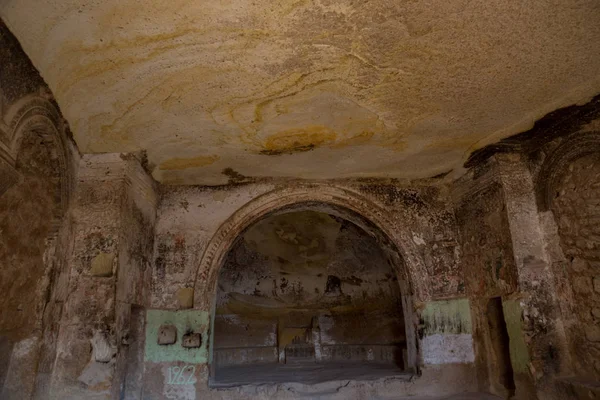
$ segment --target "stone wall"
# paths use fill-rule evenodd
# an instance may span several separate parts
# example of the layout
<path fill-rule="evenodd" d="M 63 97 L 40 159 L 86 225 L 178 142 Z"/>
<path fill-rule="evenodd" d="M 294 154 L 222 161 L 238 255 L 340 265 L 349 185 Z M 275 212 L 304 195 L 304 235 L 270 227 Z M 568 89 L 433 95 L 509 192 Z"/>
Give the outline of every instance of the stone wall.
<path fill-rule="evenodd" d="M 475 191 L 469 193 L 468 198 L 463 199 L 457 207 L 456 216 L 462 240 L 461 254 L 466 290 L 471 298 L 488 298 L 505 295 L 514 291 L 517 286 L 517 276 L 510 239 L 510 234 L 502 189 L 499 183 L 495 182 L 488 186 L 484 186 Z"/>
<path fill-rule="evenodd" d="M 600 211 L 600 98 L 570 109 L 571 116 L 554 113 L 524 134 L 476 151 L 466 165 L 470 169 L 455 183 L 442 177 L 410 182 L 385 179 L 318 181 L 272 180 L 248 181 L 231 170 L 222 171 L 231 183 L 215 187 L 160 186 L 147 174 L 144 153 L 79 155 L 50 91 L 6 27 L 0 22 L 0 292 L 0 398 L 67 398 L 186 399 L 301 398 L 327 396 L 338 399 L 438 395 L 478 389 L 523 399 L 566 399 L 597 392 L 593 383 L 600 378 L 600 274 L 600 234 L 597 228 Z M 320 315 L 317 320 L 324 337 L 324 355 L 335 359 L 341 341 L 353 351 L 368 340 L 384 346 L 405 341 L 407 370 L 413 375 L 374 381 L 338 381 L 316 385 L 287 384 L 214 390 L 208 384 L 217 361 L 280 360 L 279 344 L 283 337 L 293 338 L 314 321 L 313 314 L 295 313 L 297 305 L 311 301 L 326 291 L 335 294 L 320 312 L 333 306 L 367 310 L 361 314 Z M 362 230 L 368 234 L 359 239 L 336 235 L 336 252 L 347 265 L 324 275 L 292 274 L 277 262 L 277 272 L 264 273 L 253 260 L 251 274 L 238 268 L 260 252 L 250 243 L 269 233 L 240 240 L 256 222 L 274 214 L 300 210 L 328 213 L 332 227 Z M 284 298 L 285 330 L 281 333 L 280 320 L 255 319 L 244 305 Z M 242 344 L 240 353 L 212 354 L 233 344 Z M 367 265 L 383 266 L 377 273 L 360 269 Z M 366 327 L 376 326 L 377 334 L 368 337 Z M 348 303 L 338 302 L 340 294 L 349 295 Z M 219 328 L 235 335 L 218 336 Z M 252 334 L 240 330 L 252 324 Z M 348 340 L 348 330 L 357 336 Z"/>
<path fill-rule="evenodd" d="M 565 380 L 571 391 L 585 395 L 590 391 L 589 383 L 597 381 L 600 375 L 598 336 L 597 326 L 600 320 L 597 314 L 599 291 L 594 286 L 594 278 L 598 277 L 599 260 L 596 256 L 598 245 L 596 224 L 599 193 L 597 188 L 600 170 L 598 155 L 600 151 L 600 98 L 596 97 L 588 104 L 578 107 L 576 117 L 566 118 L 560 123 L 561 133 L 542 143 L 529 153 L 529 165 L 536 182 L 536 192 L 545 227 L 549 253 L 552 258 L 558 299 L 569 345 L 570 362 L 569 371 L 573 377 Z M 598 395 L 600 391 L 591 390 Z"/>
<path fill-rule="evenodd" d="M 562 249 L 568 261 L 567 268 L 574 296 L 574 310 L 578 323 L 572 330 L 575 366 L 581 374 L 600 378 L 600 179 L 600 158 L 597 154 L 582 157 L 571 162 L 564 172 L 559 184 L 555 188 L 555 196 L 550 207 L 556 218 Z"/>
<path fill-rule="evenodd" d="M 267 214 L 279 211 L 306 209 L 325 212 L 340 218 L 345 218 L 372 233 L 368 221 L 382 231 L 387 239 L 382 241 L 384 249 L 397 246 L 395 265 L 404 262 L 405 271 L 395 270 L 401 290 L 403 308 L 411 312 L 405 318 L 407 343 L 413 343 L 413 351 L 409 345 L 408 363 L 415 362 L 424 378 L 415 385 L 397 384 L 402 393 L 430 393 L 474 389 L 473 354 L 470 323 L 469 304 L 456 308 L 454 303 L 449 303 L 450 320 L 465 322 L 459 329 L 429 322 L 430 329 L 418 335 L 422 311 L 432 309 L 426 305 L 434 299 L 464 298 L 465 289 L 460 268 L 460 254 L 454 214 L 446 187 L 428 184 L 409 187 L 386 181 L 341 181 L 324 184 L 307 182 L 259 183 L 210 188 L 196 187 L 163 187 L 156 228 L 151 300 L 151 307 L 162 312 L 153 317 L 153 325 L 176 325 L 179 339 L 172 345 L 158 350 L 154 344 L 158 339 L 156 331 L 146 332 L 147 351 L 145 357 L 144 396 L 159 398 L 176 392 L 180 398 L 217 398 L 221 395 L 231 398 L 243 397 L 244 389 L 218 391 L 208 390 L 210 355 L 212 332 L 206 318 L 210 321 L 217 292 L 217 280 L 220 268 L 231 248 L 247 228 Z M 186 332 L 201 333 L 202 343 L 198 357 L 192 365 L 183 354 L 181 335 Z M 185 377 L 193 373 L 195 385 L 185 388 L 168 383 L 173 370 L 185 371 Z M 441 348 L 433 343 L 451 342 L 456 336 L 465 340 L 455 340 L 456 347 L 447 348 L 447 356 L 435 358 L 434 352 Z M 461 375 L 456 384 L 444 384 L 446 377 Z M 371 388 L 377 392 L 386 392 L 381 382 L 374 382 Z M 256 280 L 248 279 L 248 290 L 254 294 Z M 431 346 L 423 348 L 421 340 L 431 336 Z M 261 327 L 265 332 L 277 330 L 273 325 L 265 324 Z M 185 313 L 195 316 L 185 325 Z M 276 357 L 272 354 L 260 353 L 260 357 Z M 291 398 L 302 395 L 292 389 Z M 325 289 L 328 282 L 324 281 L 319 290 Z M 363 384 L 351 383 L 354 388 Z M 187 310 L 193 304 L 195 309 Z"/>
<path fill-rule="evenodd" d="M 5 294 L 0 298 L 0 334 L 5 350 L 4 354 L 10 354 L 11 345 L 27 339 L 30 347 L 38 346 L 37 339 L 42 329 L 41 323 L 45 305 L 44 298 L 48 275 L 53 267 L 52 261 L 45 257 L 49 242 L 52 240 L 52 216 L 59 205 L 55 197 L 56 191 L 60 192 L 59 182 L 47 178 L 54 175 L 58 169 L 52 154 L 53 148 L 44 144 L 42 137 L 33 134 L 26 138 L 21 152 L 18 157 L 16 168 L 21 174 L 21 180 L 0 197 L 0 273 L 0 291 Z M 32 377 L 21 377 L 10 374 L 7 381 L 18 386 L 30 381 Z M 0 369 L 5 371 L 0 378 L 6 377 L 7 365 Z"/>
<path fill-rule="evenodd" d="M 0 56 L 2 63 L 0 70 L 0 266 L 0 290 L 5 294 L 0 301 L 0 381 L 2 385 L 0 397 L 22 399 L 46 391 L 56 353 L 56 337 L 63 307 L 66 282 L 66 259 L 70 250 L 71 229 L 67 210 L 79 158 L 76 148 L 70 140 L 68 131 L 46 85 L 5 25 L 0 20 Z"/>
<path fill-rule="evenodd" d="M 50 388 L 51 398 L 117 397 L 126 392 L 132 399 L 140 396 L 141 371 L 138 357 L 144 349 L 140 344 L 143 339 L 139 325 L 139 308 L 145 306 L 150 269 L 148 256 L 152 250 L 156 202 L 154 184 L 142 168 L 137 158 L 133 155 L 109 154 L 84 157 L 81 161 L 71 212 L 73 217 L 73 250 L 68 260 L 69 283 L 57 344 L 57 353 Z M 125 382 L 127 375 L 131 380 Z M 130 344 L 134 344 L 130 353 Z"/>
<path fill-rule="evenodd" d="M 410 188 L 392 184 L 354 182 L 278 184 L 267 183 L 211 188 L 163 188 L 157 212 L 153 185 L 137 158 L 129 155 L 84 156 L 80 166 L 74 201 L 64 225 L 73 239 L 72 253 L 66 258 L 69 280 L 65 310 L 62 314 L 56 352 L 48 351 L 53 368 L 49 368 L 51 394 L 55 397 L 83 396 L 141 398 L 245 398 L 250 388 L 219 390 L 209 389 L 211 351 L 220 344 L 212 339 L 219 322 L 214 313 L 232 305 L 218 301 L 217 281 L 210 277 L 225 274 L 238 255 L 247 256 L 253 245 L 231 249 L 255 222 L 272 213 L 302 209 L 331 212 L 332 225 L 338 226 L 347 215 L 357 227 L 373 233 L 365 215 L 381 230 L 381 236 L 373 235 L 383 250 L 380 261 L 393 259 L 403 308 L 411 312 L 404 317 L 407 343 L 413 343 L 419 374 L 410 385 L 397 376 L 393 382 L 351 383 L 349 389 L 384 395 L 392 386 L 398 393 L 422 395 L 448 393 L 479 388 L 501 392 L 495 368 L 499 361 L 491 331 L 489 299 L 502 297 L 501 312 L 510 341 L 510 361 L 526 372 L 533 365 L 543 365 L 523 338 L 533 337 L 538 325 L 526 326 L 525 318 L 538 324 L 533 313 L 539 303 L 531 303 L 532 289 L 522 295 L 524 276 L 517 263 L 514 216 L 509 207 L 512 188 L 500 178 L 503 165 L 491 163 L 492 178 L 486 181 L 486 171 L 469 177 L 468 191 L 459 201 L 443 186 L 416 186 Z M 286 393 L 293 398 L 302 396 L 302 389 L 293 385 L 257 390 L 257 396 L 272 397 Z M 272 280 L 242 273 L 245 295 L 253 294 Z M 297 285 L 279 273 L 274 295 L 295 299 L 296 291 L 280 288 L 284 277 L 290 289 Z M 163 326 L 176 326 L 175 343 L 165 346 L 157 343 Z M 356 276 L 338 273 L 341 291 L 352 293 Z M 378 259 L 370 251 L 368 259 L 350 253 L 361 265 Z M 323 276 L 311 289 L 335 286 Z M 211 252 L 214 244 L 223 242 L 222 258 Z M 234 279 L 224 280 L 223 292 L 232 292 Z M 197 346 L 182 345 L 194 335 L 199 338 Z M 344 203 L 354 209 L 337 215 Z M 203 270 L 208 255 L 212 260 L 209 270 Z M 264 330 L 280 333 L 271 325 L 265 323 Z M 344 243 L 343 248 L 369 246 Z M 389 249 L 398 248 L 395 260 Z M 252 239 L 269 236 L 262 232 Z M 515 354 L 525 354 L 522 361 Z"/>
<path fill-rule="evenodd" d="M 186 287 L 192 287 L 197 273 L 204 274 L 204 271 L 198 271 L 198 265 L 210 241 L 221 226 L 229 222 L 237 224 L 236 216 L 254 212 L 254 218 L 260 218 L 263 211 L 248 211 L 254 206 L 270 209 L 266 202 L 276 202 L 275 198 L 282 198 L 282 202 L 295 203 L 310 200 L 310 192 L 314 190 L 316 200 L 322 190 L 318 184 L 311 190 L 311 184 L 289 182 L 284 184 L 262 183 L 224 187 L 164 187 L 157 223 L 152 298 L 152 306 L 159 308 L 166 307 L 175 308 L 179 306 L 177 292 Z M 348 202 L 354 197 L 365 200 L 362 211 L 367 215 L 375 211 L 368 208 L 370 201 L 378 205 L 377 209 L 385 210 L 384 218 L 390 221 L 388 228 L 403 241 L 411 243 L 411 256 L 420 258 L 422 266 L 411 265 L 407 268 L 423 268 L 421 280 L 413 282 L 413 292 L 423 292 L 423 299 L 451 297 L 464 293 L 462 278 L 452 205 L 448 201 L 448 191 L 442 187 L 404 187 L 386 183 L 342 182 L 324 185 L 342 193 L 347 192 Z M 296 195 L 299 190 L 308 194 Z M 212 296 L 208 296 L 207 301 L 212 302 Z"/>
<path fill-rule="evenodd" d="M 461 257 L 466 289 L 471 302 L 473 317 L 473 331 L 478 379 L 480 390 L 506 396 L 510 394 L 509 383 L 506 379 L 513 380 L 510 361 L 505 355 L 508 350 L 508 342 L 494 340 L 503 333 L 497 332 L 497 320 L 504 322 L 504 315 L 494 316 L 488 309 L 493 298 L 506 299 L 518 290 L 517 275 L 512 246 L 503 189 L 501 183 L 494 179 L 496 173 L 490 165 L 482 165 L 457 182 L 455 189 L 456 217 L 461 239 Z"/>
<path fill-rule="evenodd" d="M 594 327 L 593 307 L 593 267 L 589 269 L 585 257 L 594 251 L 593 209 L 597 195 L 594 191 L 596 175 L 594 164 L 599 150 L 600 97 L 586 104 L 558 110 L 541 119 L 531 130 L 475 152 L 467 164 L 471 169 L 454 187 L 469 204 L 475 197 L 465 189 L 465 181 L 481 181 L 470 187 L 492 187 L 499 184 L 507 224 L 506 237 L 511 244 L 517 280 L 514 293 L 502 293 L 503 318 L 510 338 L 510 357 L 517 388 L 517 395 L 544 398 L 584 398 L 598 392 L 592 382 L 596 378 L 594 343 L 588 346 L 585 331 L 590 322 Z M 493 376 L 489 358 L 478 365 L 488 364 L 487 375 L 484 368 L 478 368 L 480 384 L 488 381 Z M 477 352 L 487 351 L 485 340 L 488 335 L 475 335 Z M 589 293 L 582 307 L 575 290 Z M 476 330 L 485 331 L 484 318 L 478 323 L 475 316 Z M 485 308 L 482 304 L 473 311 L 481 315 Z M 485 232 L 493 231 L 492 227 L 486 226 Z M 581 282 L 588 289 L 576 287 Z M 470 224 L 467 219 L 459 225 Z M 485 254 L 486 249 L 481 249 L 478 253 Z M 468 237 L 463 237 L 463 243 L 468 242 Z M 459 207 L 457 217 L 461 220 Z"/>

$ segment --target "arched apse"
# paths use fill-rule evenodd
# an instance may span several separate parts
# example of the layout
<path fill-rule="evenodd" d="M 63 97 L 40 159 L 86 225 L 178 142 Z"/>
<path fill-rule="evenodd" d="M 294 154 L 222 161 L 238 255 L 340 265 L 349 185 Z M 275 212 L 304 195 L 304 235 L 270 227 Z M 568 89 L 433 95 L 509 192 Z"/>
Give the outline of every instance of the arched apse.
<path fill-rule="evenodd" d="M 569 169 L 569 165 L 576 160 L 585 156 L 597 154 L 600 150 L 600 132 L 588 132 L 584 133 L 576 133 L 566 137 L 558 147 L 552 151 L 545 159 L 537 175 L 536 182 L 536 190 L 538 206 L 542 212 L 550 209 L 555 198 L 558 197 L 557 188 L 561 183 L 564 174 Z"/>
<path fill-rule="evenodd" d="M 71 155 L 72 151 L 69 147 L 69 140 L 66 136 L 66 126 L 58 110 L 53 103 L 42 97 L 33 95 L 22 98 L 9 108 L 4 119 L 9 121 L 7 125 L 10 132 L 7 139 L 7 143 L 11 154 L 14 158 L 15 163 L 19 163 L 19 158 L 24 149 L 24 144 L 34 136 L 42 140 L 45 147 L 50 147 L 54 160 L 52 175 L 47 177 L 54 182 L 56 189 L 54 196 L 57 202 L 57 206 L 53 215 L 53 228 L 51 233 L 56 234 L 64 213 L 67 209 L 73 185 L 72 159 Z"/>
<path fill-rule="evenodd" d="M 7 294 L 0 303 L 0 339 L 3 347 L 23 357 L 26 361 L 12 364 L 6 373 L 10 376 L 22 376 L 22 369 L 31 369 L 33 364 L 41 376 L 51 371 L 55 353 L 54 338 L 58 331 L 57 319 L 63 299 L 57 299 L 56 288 L 67 278 L 64 272 L 70 238 L 68 230 L 62 229 L 64 222 L 73 183 L 73 158 L 74 146 L 70 146 L 66 133 L 66 127 L 58 110 L 50 100 L 37 94 L 32 94 L 19 99 L 7 109 L 0 127 L 0 152 L 4 162 L 4 168 L 13 176 L 0 194 L 0 264 L 4 265 L 0 279 L 2 291 Z M 28 373 L 27 379 L 20 382 L 22 394 L 34 392 L 36 375 Z"/>
<path fill-rule="evenodd" d="M 364 229 L 346 219 L 320 211 L 305 204 L 299 208 L 267 215 L 244 231 L 227 255 L 219 277 L 212 335 L 213 366 L 212 385 L 222 385 L 293 381 L 307 382 L 347 378 L 355 379 L 393 376 L 406 373 L 407 343 L 404 313 L 405 293 L 411 294 L 402 261 L 386 238 L 365 220 Z"/>
<path fill-rule="evenodd" d="M 408 353 L 407 364 L 409 368 L 417 368 L 416 323 L 414 316 L 413 303 L 427 301 L 430 297 L 429 276 L 424 262 L 409 232 L 400 215 L 393 215 L 376 203 L 358 192 L 330 185 L 312 184 L 274 190 L 256 198 L 234 213 L 217 231 L 209 242 L 199 265 L 194 286 L 194 308 L 210 311 L 213 318 L 219 273 L 228 253 L 243 232 L 255 223 L 266 216 L 301 210 L 309 210 L 323 212 L 350 221 L 379 239 L 380 243 L 385 243 L 389 252 L 395 260 L 394 264 L 404 266 L 396 271 L 402 289 L 404 314 L 407 330 Z M 209 352 L 212 360 L 212 345 Z"/>

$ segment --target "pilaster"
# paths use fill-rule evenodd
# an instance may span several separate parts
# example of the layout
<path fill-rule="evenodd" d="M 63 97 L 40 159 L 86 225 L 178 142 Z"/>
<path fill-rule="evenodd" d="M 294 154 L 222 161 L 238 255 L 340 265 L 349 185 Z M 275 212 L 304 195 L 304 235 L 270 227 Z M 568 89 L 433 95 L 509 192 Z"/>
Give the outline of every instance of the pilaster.
<path fill-rule="evenodd" d="M 156 209 L 156 196 L 152 179 L 146 174 L 135 156 L 123 154 L 85 155 L 81 161 L 71 210 L 73 221 L 73 251 L 69 260 L 69 284 L 57 342 L 57 354 L 50 389 L 50 398 L 119 398 L 126 387 L 124 380 L 129 368 L 135 367 L 126 361 L 136 358 L 127 355 L 132 340 L 139 340 L 130 336 L 131 309 L 136 308 L 134 320 L 138 320 L 139 308 L 145 306 L 146 289 L 144 284 L 150 281 L 149 259 L 151 255 Z"/>
<path fill-rule="evenodd" d="M 524 380 L 529 380 L 534 386 L 539 398 L 550 399 L 560 396 L 553 387 L 552 378 L 568 372 L 570 365 L 570 357 L 557 295 L 552 263 L 553 259 L 549 252 L 551 248 L 546 242 L 545 232 L 536 203 L 535 188 L 529 169 L 519 154 L 496 154 L 491 161 L 497 173 L 502 187 L 506 209 L 518 282 L 518 292 L 509 299 L 504 301 L 503 307 L 511 343 L 510 347 L 511 359 L 517 383 L 517 395 L 524 387 Z M 531 393 L 520 392 L 520 398 L 530 398 Z"/>

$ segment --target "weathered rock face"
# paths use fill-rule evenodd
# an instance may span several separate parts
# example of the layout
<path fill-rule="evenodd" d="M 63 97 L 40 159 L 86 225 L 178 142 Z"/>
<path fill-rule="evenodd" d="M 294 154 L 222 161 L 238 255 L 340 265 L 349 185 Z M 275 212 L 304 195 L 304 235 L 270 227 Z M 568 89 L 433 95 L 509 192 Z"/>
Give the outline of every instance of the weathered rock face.
<path fill-rule="evenodd" d="M 580 100 L 597 90 L 597 53 L 589 49 L 598 40 L 598 8 L 592 3 L 531 4 L 515 13 L 505 3 L 445 3 L 441 5 L 327 2 L 235 5 L 155 2 L 134 10 L 128 1 L 84 6 L 66 2 L 31 4 L 29 0 L 3 2 L 0 9 L 56 93 L 75 130 L 80 150 L 107 154 L 79 154 L 51 94 L 5 25 L 0 25 L 0 329 L 0 397 L 8 399 L 120 398 L 133 399 L 298 399 L 314 397 L 361 400 L 405 396 L 439 396 L 477 390 L 520 399 L 558 400 L 588 398 L 598 391 L 600 347 L 600 285 L 597 224 L 600 166 L 600 98 L 551 113 L 527 132 L 483 148 L 468 159 L 466 174 L 400 181 L 383 176 L 426 176 L 458 166 L 464 151 L 511 133 L 545 110 Z M 239 387 L 214 389 L 216 367 L 265 360 L 275 365 L 319 359 L 318 368 L 343 358 L 362 362 L 391 361 L 388 346 L 401 347 L 402 368 L 386 379 L 360 372 L 355 379 L 327 379 L 319 384 L 238 382 Z M 326 178 L 360 174 L 362 179 L 273 179 L 273 175 Z M 224 183 L 228 185 L 178 187 L 156 184 L 152 176 L 166 183 Z M 527 26 L 527 34 L 513 30 L 511 26 Z M 457 39 L 470 31 L 470 40 Z"/>
<path fill-rule="evenodd" d="M 219 184 L 229 180 L 221 171 L 231 168 L 244 176 L 322 178 L 380 176 L 412 178 L 432 176 L 459 168 L 469 151 L 527 129 L 537 119 L 554 109 L 586 100 L 600 91 L 599 72 L 600 10 L 595 1 L 539 2 L 517 5 L 495 0 L 415 2 L 295 1 L 216 2 L 192 4 L 184 0 L 146 2 L 143 8 L 134 0 L 98 2 L 17 0 L 2 2 L 0 14 L 50 86 L 71 127 L 82 152 L 114 152 L 147 150 L 154 177 L 164 183 Z"/>
<path fill-rule="evenodd" d="M 39 303 L 41 294 L 40 285 L 44 279 L 47 266 L 44 259 L 47 241 L 51 235 L 52 221 L 51 217 L 56 209 L 55 194 L 61 188 L 50 177 L 59 169 L 52 154 L 53 148 L 43 141 L 43 137 L 33 134 L 26 138 L 17 162 L 17 169 L 22 175 L 22 180 L 6 192 L 0 199 L 0 233 L 0 263 L 3 267 L 0 272 L 0 291 L 6 294 L 0 301 L 0 330 L 14 340 L 25 339 L 37 327 L 40 316 Z"/>
<path fill-rule="evenodd" d="M 3 391 L 10 399 L 24 381 L 37 398 L 170 398 L 300 398 L 327 391 L 331 398 L 357 399 L 404 395 L 444 395 L 472 389 L 523 398 L 566 399 L 574 393 L 556 378 L 574 371 L 581 374 L 595 366 L 593 355 L 573 364 L 568 346 L 576 348 L 582 338 L 590 342 L 591 355 L 599 334 L 594 326 L 597 277 L 591 271 L 594 235 L 584 230 L 595 205 L 592 185 L 582 185 L 597 175 L 593 143 L 596 121 L 568 136 L 543 144 L 541 157 L 525 154 L 497 154 L 450 186 L 434 180 L 407 183 L 379 180 L 257 182 L 219 187 L 159 187 L 161 202 L 157 202 L 153 183 L 136 156 L 122 154 L 84 155 L 79 164 L 73 200 L 59 233 L 55 283 L 50 284 L 45 302 L 44 326 L 39 335 L 22 340 L 9 349 Z M 307 354 L 298 339 L 320 344 L 321 361 L 341 355 L 375 361 L 374 344 L 402 346 L 408 373 L 420 372 L 409 380 L 401 375 L 367 382 L 361 379 L 307 385 L 286 383 L 256 387 L 250 383 L 237 388 L 213 389 L 216 366 L 253 360 L 280 363 L 282 359 L 297 361 L 307 355 L 317 358 L 317 345 Z M 548 192 L 560 189 L 548 212 L 536 202 L 536 190 L 550 165 L 564 166 L 560 149 L 585 148 L 585 156 L 566 151 L 573 170 L 558 168 Z M 35 135 L 21 142 L 23 159 L 54 159 L 45 152 L 29 152 L 36 144 Z M 565 271 L 563 251 L 578 256 Z M 19 182 L 7 190 L 0 202 L 22 189 Z M 8 233 L 24 228 L 12 221 Z M 567 287 L 575 293 L 572 303 L 565 295 Z M 588 318 L 585 330 L 578 318 Z M 580 312 L 568 313 L 571 304 Z M 17 162 L 16 170 L 28 171 Z M 587 146 L 577 145 L 583 137 Z"/>
<path fill-rule="evenodd" d="M 75 164 L 76 152 L 68 139 L 66 129 L 43 81 L 4 24 L 0 23 L 0 54 L 3 61 L 0 73 L 0 263 L 0 290 L 5 294 L 0 301 L 0 345 L 2 349 L 0 360 L 0 379 L 3 383 L 0 393 L 0 397 L 8 399 L 29 398 L 37 388 L 44 389 L 56 355 L 55 340 L 62 310 L 62 302 L 67 279 L 65 272 L 65 259 L 69 249 L 70 221 L 66 212 Z"/>
<path fill-rule="evenodd" d="M 0 291 L 5 294 L 0 298 L 0 341 L 2 348 L 0 359 L 0 380 L 7 383 L 0 389 L 0 397 L 17 399 L 19 391 L 25 394 L 31 393 L 36 374 L 39 340 L 45 308 L 45 299 L 49 275 L 53 273 L 53 262 L 47 253 L 48 242 L 52 235 L 52 217 L 57 207 L 55 200 L 56 183 L 47 178 L 55 171 L 53 164 L 52 146 L 46 147 L 39 136 L 33 134 L 27 138 L 22 151 L 18 158 L 17 169 L 21 174 L 21 181 L 12 187 L 0 197 L 0 287 Z M 50 316 L 47 321 L 53 324 L 55 316 Z"/>
<path fill-rule="evenodd" d="M 555 198 L 552 204 L 552 210 L 556 216 L 562 247 L 567 260 L 567 270 L 570 277 L 574 299 L 574 310 L 577 323 L 572 341 L 575 349 L 576 368 L 583 374 L 600 378 L 600 242 L 598 222 L 600 218 L 600 158 L 596 155 L 591 155 L 576 160 L 569 164 L 556 191 Z"/>
<path fill-rule="evenodd" d="M 477 357 L 475 361 L 477 368 L 479 386 L 482 391 L 490 391 L 505 397 L 514 394 L 514 380 L 509 353 L 509 341 L 507 337 L 506 320 L 502 307 L 502 299 L 518 290 L 517 271 L 514 260 L 502 185 L 498 182 L 489 182 L 485 179 L 494 172 L 488 167 L 480 171 L 479 177 L 457 201 L 456 215 L 461 237 L 461 257 L 465 279 L 466 290 L 471 299 L 471 306 L 475 315 L 473 332 Z M 518 324 L 518 320 L 510 323 Z"/>
<path fill-rule="evenodd" d="M 462 258 L 467 292 L 476 297 L 490 297 L 506 295 L 516 290 L 517 286 L 517 279 L 512 250 L 512 244 L 506 240 L 510 235 L 505 209 L 502 188 L 497 182 L 488 186 L 479 185 L 469 192 L 468 196 L 461 201 L 456 211 L 457 215 L 457 222 L 461 230 L 462 241 Z"/>

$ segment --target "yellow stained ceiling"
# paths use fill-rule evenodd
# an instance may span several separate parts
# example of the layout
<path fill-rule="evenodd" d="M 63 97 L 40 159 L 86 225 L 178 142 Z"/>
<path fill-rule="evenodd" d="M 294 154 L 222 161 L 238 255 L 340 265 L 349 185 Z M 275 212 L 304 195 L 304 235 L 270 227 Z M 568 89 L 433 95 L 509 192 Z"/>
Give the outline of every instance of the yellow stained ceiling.
<path fill-rule="evenodd" d="M 167 183 L 221 184 L 228 181 L 225 169 L 250 177 L 279 176 L 309 178 L 359 177 L 371 176 L 409 178 L 430 177 L 453 169 L 457 175 L 470 151 L 532 127 L 534 121 L 557 108 L 586 101 L 600 92 L 600 2 L 596 0 L 517 1 L 495 0 L 252 0 L 205 1 L 177 0 L 0 0 L 0 14 L 51 88 L 82 152 L 120 152 L 146 150 L 155 179 Z"/>

